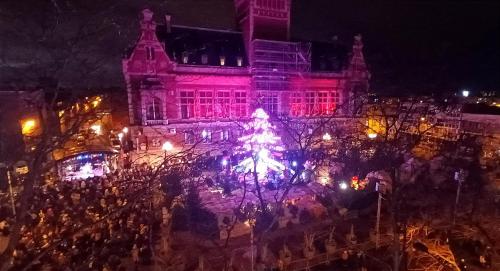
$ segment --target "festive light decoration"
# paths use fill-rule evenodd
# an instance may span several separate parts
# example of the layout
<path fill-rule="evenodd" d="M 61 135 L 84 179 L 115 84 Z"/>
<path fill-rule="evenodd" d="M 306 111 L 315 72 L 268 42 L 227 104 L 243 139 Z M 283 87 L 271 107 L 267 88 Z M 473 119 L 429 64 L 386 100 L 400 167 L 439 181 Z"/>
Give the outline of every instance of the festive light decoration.
<path fill-rule="evenodd" d="M 275 157 L 279 157 L 284 149 L 281 145 L 281 139 L 273 133 L 275 128 L 268 120 L 270 116 L 262 109 L 258 107 L 252 115 L 252 121 L 244 126 L 246 135 L 243 136 L 238 139 L 243 145 L 235 151 L 238 153 L 243 154 L 247 157 L 238 164 L 237 169 L 241 170 L 244 172 L 251 172 L 256 171 L 260 180 L 264 180 L 269 170 L 282 174 L 286 167 L 275 159 Z"/>
<path fill-rule="evenodd" d="M 351 187 L 355 190 L 361 190 L 365 189 L 368 182 L 366 179 L 359 180 L 358 176 L 353 176 L 351 179 Z"/>

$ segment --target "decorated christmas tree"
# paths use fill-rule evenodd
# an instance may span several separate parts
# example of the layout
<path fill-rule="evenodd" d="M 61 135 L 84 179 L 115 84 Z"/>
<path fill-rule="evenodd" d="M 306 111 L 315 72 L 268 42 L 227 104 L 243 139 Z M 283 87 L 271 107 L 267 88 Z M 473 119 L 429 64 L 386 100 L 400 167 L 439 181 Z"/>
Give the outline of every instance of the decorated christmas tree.
<path fill-rule="evenodd" d="M 281 145 L 281 138 L 275 135 L 275 128 L 269 121 L 269 117 L 263 109 L 259 108 L 252 114 L 252 121 L 244 126 L 245 131 L 243 136 L 237 140 L 243 144 L 236 150 L 236 153 L 241 154 L 245 157 L 238 165 L 236 169 L 242 172 L 251 172 L 256 171 L 258 175 L 259 180 L 266 180 L 266 177 L 269 171 L 273 171 L 279 174 L 282 174 L 286 167 L 275 159 L 281 156 L 284 149 Z"/>

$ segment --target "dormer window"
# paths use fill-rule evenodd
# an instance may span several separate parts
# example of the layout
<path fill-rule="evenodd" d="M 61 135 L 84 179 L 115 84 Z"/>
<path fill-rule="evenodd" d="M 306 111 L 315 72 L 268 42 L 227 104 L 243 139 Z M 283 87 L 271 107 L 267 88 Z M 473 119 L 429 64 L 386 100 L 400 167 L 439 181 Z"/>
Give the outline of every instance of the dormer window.
<path fill-rule="evenodd" d="M 155 58 L 155 53 L 154 48 L 150 47 L 146 47 L 146 56 L 147 60 L 154 60 Z"/>
<path fill-rule="evenodd" d="M 162 110 L 162 102 L 160 98 L 154 97 L 152 99 L 148 101 L 147 106 L 146 119 L 149 120 L 161 120 L 163 119 Z"/>
<path fill-rule="evenodd" d="M 243 58 L 240 56 L 238 56 L 237 59 L 237 66 L 240 67 L 242 66 L 243 62 Z"/>
<path fill-rule="evenodd" d="M 225 56 L 220 56 L 220 65 L 223 66 L 225 65 L 225 60 L 226 60 Z"/>
<path fill-rule="evenodd" d="M 187 64 L 189 60 L 189 56 L 187 51 L 184 51 L 182 54 L 182 62 L 183 64 Z"/>
<path fill-rule="evenodd" d="M 208 55 L 206 54 L 202 54 L 201 59 L 201 61 L 203 65 L 207 65 L 208 63 Z"/>

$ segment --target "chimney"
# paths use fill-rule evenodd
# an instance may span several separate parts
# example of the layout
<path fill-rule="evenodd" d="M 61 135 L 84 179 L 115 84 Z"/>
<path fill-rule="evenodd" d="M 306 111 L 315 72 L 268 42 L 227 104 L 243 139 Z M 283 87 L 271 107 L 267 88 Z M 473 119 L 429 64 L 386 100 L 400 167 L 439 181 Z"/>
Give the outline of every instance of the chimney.
<path fill-rule="evenodd" d="M 166 23 L 167 33 L 171 33 L 171 15 L 167 14 L 166 16 L 165 14 L 165 19 Z"/>

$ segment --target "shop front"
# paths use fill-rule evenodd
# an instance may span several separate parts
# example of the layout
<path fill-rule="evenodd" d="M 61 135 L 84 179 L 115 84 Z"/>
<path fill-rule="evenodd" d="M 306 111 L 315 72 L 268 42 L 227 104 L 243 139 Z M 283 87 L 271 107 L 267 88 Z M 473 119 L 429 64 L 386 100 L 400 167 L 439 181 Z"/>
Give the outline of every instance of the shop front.
<path fill-rule="evenodd" d="M 62 180 L 68 180 L 85 179 L 97 176 L 101 176 L 115 170 L 117 166 L 118 155 L 114 152 L 82 152 L 75 155 L 70 156 L 63 159 L 58 162 L 58 169 L 59 175 Z"/>

